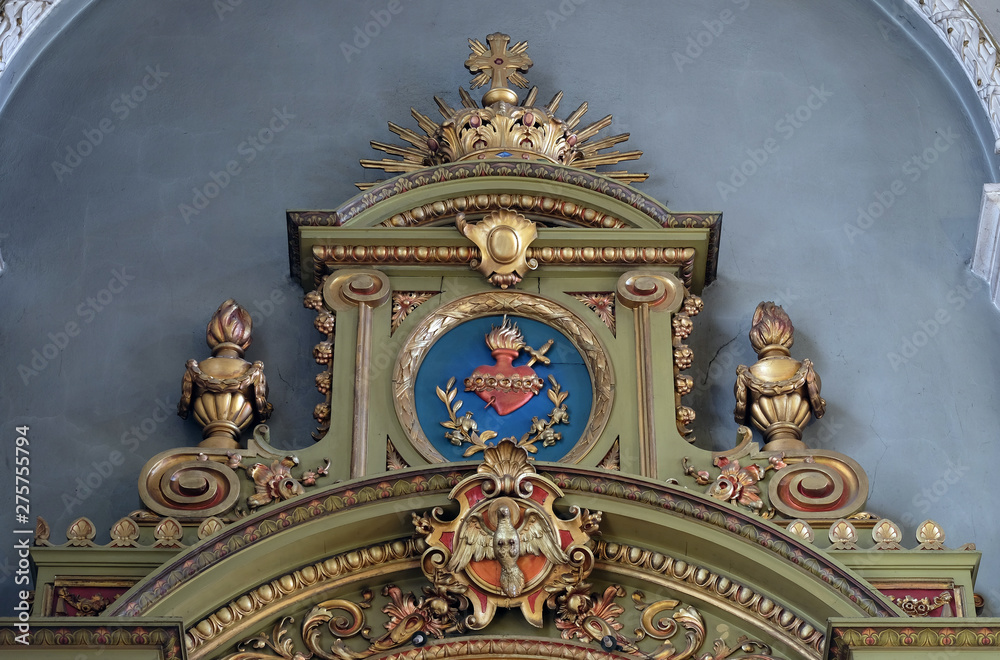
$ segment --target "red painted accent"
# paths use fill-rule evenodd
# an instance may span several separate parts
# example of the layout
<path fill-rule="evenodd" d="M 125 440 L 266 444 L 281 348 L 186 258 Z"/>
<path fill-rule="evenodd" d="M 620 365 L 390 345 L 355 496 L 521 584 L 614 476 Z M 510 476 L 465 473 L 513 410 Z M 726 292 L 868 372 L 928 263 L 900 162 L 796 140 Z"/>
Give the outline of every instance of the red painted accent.
<path fill-rule="evenodd" d="M 531 610 L 534 611 L 537 609 L 535 604 L 537 599 L 542 592 L 540 591 L 536 591 L 528 597 L 527 601 Z"/>
<path fill-rule="evenodd" d="M 550 494 L 550 493 L 542 488 L 535 487 L 532 492 L 530 498 L 543 505 Z"/>
<path fill-rule="evenodd" d="M 790 488 L 786 482 L 780 482 L 778 488 L 779 499 L 785 504 L 791 508 L 802 511 L 811 512 L 833 511 L 843 506 L 849 498 L 849 491 L 846 489 L 840 498 L 833 502 L 816 505 L 809 502 L 810 497 L 804 493 L 793 495 Z"/>
<path fill-rule="evenodd" d="M 119 587 L 105 586 L 70 586 L 68 587 L 59 587 L 52 590 L 52 600 L 50 605 L 53 616 L 66 616 L 70 617 L 87 616 L 86 614 L 78 614 L 79 610 L 68 602 L 62 601 L 58 596 L 60 589 L 65 588 L 70 598 L 80 601 L 90 601 L 92 606 L 102 599 L 109 603 L 97 611 L 92 611 L 88 616 L 95 616 L 99 614 L 115 600 L 129 590 L 128 586 Z"/>
<path fill-rule="evenodd" d="M 568 548 L 572 544 L 573 540 L 572 534 L 566 530 L 559 530 L 561 547 L 564 550 Z"/>
<path fill-rule="evenodd" d="M 542 555 L 532 555 L 523 555 L 518 558 L 517 564 L 525 578 L 525 582 L 529 583 L 547 568 L 549 564 L 548 560 Z"/>
<path fill-rule="evenodd" d="M 471 377 L 474 379 L 478 377 L 487 378 L 499 376 L 521 376 L 523 380 L 538 376 L 534 370 L 526 366 L 514 367 L 511 362 L 519 356 L 520 351 L 516 349 L 495 349 L 491 354 L 496 361 L 496 365 L 482 365 L 476 368 Z M 533 391 L 522 392 L 498 389 L 487 389 L 475 392 L 484 402 L 493 406 L 499 415 L 504 416 L 515 411 L 530 401 L 535 395 Z"/>
<path fill-rule="evenodd" d="M 944 618 L 956 616 L 955 603 L 958 599 L 958 595 L 955 590 L 951 589 L 905 588 L 883 588 L 879 590 L 888 596 L 892 599 L 903 598 L 908 595 L 917 600 L 927 598 L 930 603 L 943 593 L 948 593 L 952 596 L 952 601 L 944 604 L 940 607 L 928 613 L 928 618 Z M 967 612 L 965 616 L 970 616 Z"/>
<path fill-rule="evenodd" d="M 484 498 L 481 486 L 478 485 L 463 493 L 468 503 L 470 508 L 480 501 Z"/>
<path fill-rule="evenodd" d="M 485 611 L 487 607 L 487 603 L 488 601 L 486 595 L 481 592 L 474 587 L 470 586 L 470 590 L 477 599 L 479 601 L 480 609 L 479 611 Z"/>
<path fill-rule="evenodd" d="M 468 565 L 468 570 L 475 574 L 483 582 L 500 590 L 500 566 L 498 562 L 494 560 L 485 560 L 481 561 L 470 561 Z"/>
<path fill-rule="evenodd" d="M 453 551 L 453 544 L 454 532 L 443 532 L 441 535 L 441 541 L 446 547 L 449 551 Z"/>

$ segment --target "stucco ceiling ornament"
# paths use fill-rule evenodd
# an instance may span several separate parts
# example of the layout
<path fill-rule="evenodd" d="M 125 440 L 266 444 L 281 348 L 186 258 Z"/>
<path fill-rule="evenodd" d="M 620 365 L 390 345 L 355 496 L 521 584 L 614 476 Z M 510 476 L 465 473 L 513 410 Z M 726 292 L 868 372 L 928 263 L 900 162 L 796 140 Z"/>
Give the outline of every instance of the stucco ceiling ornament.
<path fill-rule="evenodd" d="M 27 38 L 60 0 L 6 0 L 0 2 L 0 75 L 4 72 L 14 54 L 23 44 Z"/>
<path fill-rule="evenodd" d="M 525 89 L 529 83 L 523 74 L 534 64 L 526 54 L 527 42 L 519 42 L 509 47 L 510 36 L 494 32 L 487 37 L 487 46 L 475 39 L 468 40 L 472 53 L 464 65 L 475 74 L 470 86 L 474 89 L 489 82 L 490 87 L 483 97 L 481 106 L 463 89 L 459 89 L 463 107 L 455 110 L 439 97 L 433 97 L 444 120 L 440 124 L 411 108 L 411 113 L 424 135 L 389 122 L 389 129 L 412 146 L 403 146 L 371 141 L 371 147 L 401 158 L 361 159 L 361 163 L 365 168 L 381 169 L 389 173 L 405 173 L 444 163 L 491 158 L 504 158 L 555 163 L 594 171 L 598 165 L 614 165 L 622 161 L 639 159 L 641 151 L 605 151 L 629 138 L 627 133 L 595 140 L 590 140 L 613 121 L 609 115 L 581 129 L 576 128 L 589 107 L 585 102 L 564 120 L 555 116 L 563 95 L 559 91 L 546 106 L 536 106 L 537 88 L 532 88 L 520 104 L 518 92 L 509 87 L 508 82 Z M 649 175 L 624 171 L 606 171 L 602 175 L 627 183 L 644 181 Z M 374 183 L 357 183 L 362 190 L 371 187 Z"/>
<path fill-rule="evenodd" d="M 493 619 L 497 607 L 510 608 L 519 607 L 530 625 L 542 628 L 542 614 L 547 600 L 553 602 L 560 595 L 581 587 L 593 568 L 594 558 L 587 544 L 597 531 L 602 514 L 570 507 L 572 518 L 565 520 L 555 515 L 552 506 L 564 494 L 555 484 L 538 474 L 529 462 L 527 452 L 512 441 L 506 440 L 484 450 L 484 460 L 475 474 L 463 480 L 452 491 L 449 497 L 460 505 L 458 515 L 449 521 L 442 518 L 444 511 L 438 508 L 424 515 L 413 515 L 417 534 L 425 536 L 428 547 L 421 560 L 422 570 L 438 590 L 468 597 L 472 612 L 465 622 L 470 629 L 481 630 Z"/>

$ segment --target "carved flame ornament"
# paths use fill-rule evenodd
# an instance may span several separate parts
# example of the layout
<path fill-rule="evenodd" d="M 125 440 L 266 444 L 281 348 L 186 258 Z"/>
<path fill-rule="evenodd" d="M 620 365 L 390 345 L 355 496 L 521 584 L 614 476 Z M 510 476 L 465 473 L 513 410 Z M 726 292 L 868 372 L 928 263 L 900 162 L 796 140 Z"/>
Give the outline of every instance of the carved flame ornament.
<path fill-rule="evenodd" d="M 553 511 L 553 504 L 564 494 L 555 484 L 538 474 L 528 461 L 527 451 L 506 440 L 485 450 L 483 462 L 476 473 L 459 483 L 449 496 L 461 506 L 454 520 L 444 520 L 441 507 L 413 518 L 417 533 L 425 536 L 428 549 L 424 552 L 421 563 L 424 573 L 440 592 L 464 595 L 470 602 L 472 612 L 465 623 L 472 630 L 482 629 L 493 619 L 497 607 L 510 608 L 519 607 L 529 624 L 541 628 L 544 603 L 581 585 L 593 569 L 594 557 L 587 545 L 591 536 L 597 532 L 602 513 L 571 507 L 573 518 L 562 520 Z"/>
<path fill-rule="evenodd" d="M 760 302 L 755 311 L 749 336 L 752 344 L 760 359 L 750 367 L 740 365 L 737 369 L 737 380 L 734 388 L 737 401 L 734 416 L 737 423 L 743 424 L 749 419 L 765 436 L 765 451 L 805 449 L 806 445 L 802 441 L 802 431 L 813 415 L 820 419 L 825 411 L 825 400 L 820 397 L 821 381 L 810 360 L 798 361 L 791 357 L 789 350 L 794 340 L 794 328 L 788 316 L 781 307 L 771 302 Z"/>
<path fill-rule="evenodd" d="M 203 426 L 204 439 L 199 446 L 228 449 L 237 449 L 241 432 L 255 419 L 260 422 L 267 421 L 273 407 L 267 400 L 268 389 L 261 361 L 250 363 L 243 359 L 244 353 L 252 342 L 250 313 L 230 298 L 220 305 L 208 324 L 206 338 L 213 356 L 200 362 L 193 359 L 188 360 L 182 383 L 182 395 L 178 405 L 178 414 L 184 419 L 193 410 L 196 421 Z"/>

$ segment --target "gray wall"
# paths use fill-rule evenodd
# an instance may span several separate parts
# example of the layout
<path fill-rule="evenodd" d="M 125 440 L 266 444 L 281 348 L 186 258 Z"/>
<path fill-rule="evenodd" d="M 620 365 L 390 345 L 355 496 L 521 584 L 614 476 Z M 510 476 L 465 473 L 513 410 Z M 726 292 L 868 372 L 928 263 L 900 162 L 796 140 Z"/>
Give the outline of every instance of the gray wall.
<path fill-rule="evenodd" d="M 0 434 L 10 446 L 17 425 L 30 425 L 33 515 L 46 516 L 58 541 L 72 518 L 87 514 L 104 536 L 113 521 L 139 507 L 135 479 L 147 458 L 167 448 L 198 443 L 200 432 L 173 415 L 185 359 L 207 357 L 203 326 L 220 301 L 231 295 L 255 312 L 255 342 L 247 356 L 267 363 L 276 412 L 271 424 L 275 443 L 290 448 L 308 445 L 316 394 L 311 349 L 319 337 L 287 276 L 285 208 L 329 208 L 355 194 L 354 180 L 377 178 L 356 163 L 371 154 L 368 139 L 389 140 L 386 120 L 409 125 L 408 107 L 434 113 L 434 93 L 457 103 L 457 87 L 467 84 L 465 38 L 499 30 L 529 41 L 540 99 L 565 89 L 564 113 L 588 99 L 594 119 L 610 112 L 645 155 L 640 163 L 651 179 L 638 187 L 677 210 L 721 210 L 725 212 L 719 278 L 705 293 L 706 310 L 695 325 L 697 438 L 702 446 L 723 449 L 735 441 L 731 391 L 736 365 L 755 360 L 745 335 L 755 303 L 768 298 L 782 303 L 799 329 L 793 355 L 813 358 L 823 379 L 829 414 L 809 430 L 807 441 L 852 455 L 873 479 L 869 509 L 903 524 L 908 537 L 926 517 L 942 523 L 952 547 L 974 541 L 986 554 L 978 590 L 1000 608 L 1000 531 L 988 485 L 996 480 L 1000 319 L 969 269 L 982 183 L 996 181 L 993 138 L 965 76 L 923 21 L 893 1 L 798 2 L 791 0 L 480 2 L 400 2 L 401 11 L 348 58 L 342 48 L 389 2 L 245 1 L 221 15 L 209 0 L 178 2 L 106 0 L 87 5 L 66 0 L 5 75 L 0 120 L 0 248 L 7 267 L 2 276 Z M 200 213 L 185 220 L 180 209 L 232 159 L 241 170 Z M 276 110 L 289 114 L 287 126 L 250 161 L 243 141 L 269 124 Z M 11 487 L 0 491 L 0 543 L 10 548 L 13 505 Z M 769 139 L 777 149 L 744 180 L 730 178 Z M 103 129 L 99 143 L 78 162 L 67 153 L 76 146 Z M 12 598 L 9 562 L 0 573 L 3 602 Z M 854 232 L 861 207 L 878 214 Z M 88 496 L 76 479 L 102 483 Z M 13 450 L 4 452 L 7 474 L 12 472 Z"/>

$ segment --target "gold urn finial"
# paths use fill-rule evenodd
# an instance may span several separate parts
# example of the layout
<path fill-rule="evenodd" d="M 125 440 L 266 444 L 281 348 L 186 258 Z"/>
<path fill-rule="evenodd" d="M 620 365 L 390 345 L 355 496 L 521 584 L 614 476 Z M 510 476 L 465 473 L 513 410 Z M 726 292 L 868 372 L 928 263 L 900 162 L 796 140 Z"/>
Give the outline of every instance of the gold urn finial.
<path fill-rule="evenodd" d="M 820 397 L 821 381 L 810 360 L 798 361 L 791 357 L 789 350 L 794 340 L 794 328 L 789 317 L 781 307 L 771 302 L 761 302 L 756 308 L 749 336 L 752 345 L 760 359 L 752 366 L 739 365 L 734 392 L 737 400 L 734 416 L 737 423 L 744 424 L 749 420 L 765 437 L 764 451 L 781 451 L 805 449 L 806 445 L 802 441 L 802 431 L 814 414 L 817 419 L 822 417 L 825 411 L 825 400 Z"/>
<path fill-rule="evenodd" d="M 220 305 L 208 324 L 206 334 L 207 345 L 212 349 L 212 357 L 199 362 L 193 359 L 188 360 L 182 384 L 182 394 L 178 407 L 178 414 L 184 419 L 193 410 L 196 421 L 203 426 L 203 440 L 198 446 L 214 448 L 233 449 L 238 447 L 241 432 L 255 419 L 263 423 L 270 415 L 273 406 L 267 401 L 267 385 L 261 361 L 250 363 L 243 359 L 244 352 L 251 343 L 252 322 L 249 312 L 230 298 Z"/>

